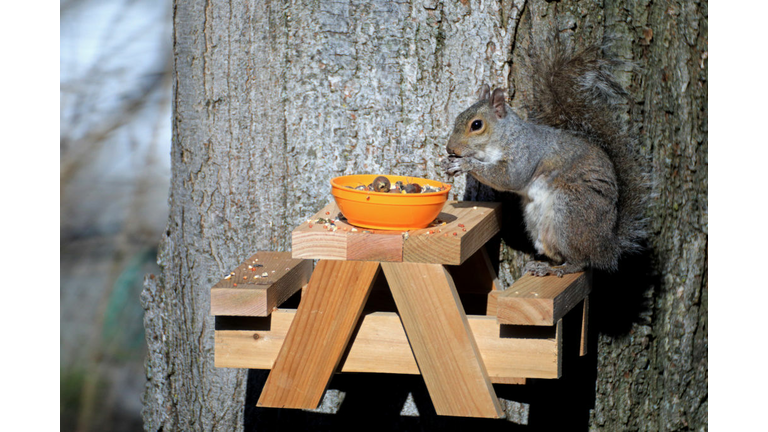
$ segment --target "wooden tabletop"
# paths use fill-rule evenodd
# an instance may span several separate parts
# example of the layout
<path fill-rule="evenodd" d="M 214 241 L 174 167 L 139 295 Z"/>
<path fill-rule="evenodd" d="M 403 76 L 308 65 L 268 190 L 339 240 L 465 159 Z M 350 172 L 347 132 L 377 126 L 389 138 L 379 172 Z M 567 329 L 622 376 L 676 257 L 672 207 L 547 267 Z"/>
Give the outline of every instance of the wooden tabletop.
<path fill-rule="evenodd" d="M 360 261 L 407 262 L 460 265 L 500 230 L 501 222 L 501 204 L 495 202 L 448 201 L 436 220 L 428 228 L 406 231 L 394 231 L 360 228 L 349 224 L 334 203 L 328 205 L 298 227 L 292 233 L 292 257 L 306 259 L 326 259 Z"/>

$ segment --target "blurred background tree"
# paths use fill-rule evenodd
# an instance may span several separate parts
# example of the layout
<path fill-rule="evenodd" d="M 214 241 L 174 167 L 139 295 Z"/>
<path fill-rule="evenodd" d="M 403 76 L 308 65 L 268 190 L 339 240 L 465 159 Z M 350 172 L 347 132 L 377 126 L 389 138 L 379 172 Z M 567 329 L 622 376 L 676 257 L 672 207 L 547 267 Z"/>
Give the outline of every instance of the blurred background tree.
<path fill-rule="evenodd" d="M 60 233 L 60 361 L 61 429 L 65 431 L 141 431 L 141 396 L 145 383 L 144 364 L 146 352 L 142 322 L 143 310 L 139 301 L 144 274 L 157 271 L 156 259 L 157 243 L 167 218 L 167 201 L 170 175 L 171 61 L 171 1 L 69 0 L 60 3 L 60 187 L 61 200 Z"/>

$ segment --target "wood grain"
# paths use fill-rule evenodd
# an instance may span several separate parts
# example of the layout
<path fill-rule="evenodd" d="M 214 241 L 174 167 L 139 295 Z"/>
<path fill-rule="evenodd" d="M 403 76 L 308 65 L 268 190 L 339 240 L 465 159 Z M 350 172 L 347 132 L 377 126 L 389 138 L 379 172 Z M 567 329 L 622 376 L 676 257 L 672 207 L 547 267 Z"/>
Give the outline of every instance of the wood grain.
<path fill-rule="evenodd" d="M 591 290 L 590 274 L 582 272 L 565 275 L 561 278 L 554 276 L 539 277 L 528 275 L 522 277 L 506 290 L 497 294 L 490 294 L 496 297 L 496 315 L 500 323 L 507 324 L 552 326 L 570 310 L 582 301 Z"/>
<path fill-rule="evenodd" d="M 440 415 L 497 418 L 503 416 L 503 412 L 494 391 L 481 355 L 452 280 L 444 267 L 438 264 L 396 263 L 381 263 L 382 268 L 389 284 L 407 335 L 436 411 Z"/>
<path fill-rule="evenodd" d="M 436 263 L 455 265 L 459 265 L 472 255 L 500 230 L 501 224 L 501 204 L 493 202 L 451 201 L 446 204 L 441 215 L 445 214 L 457 218 L 441 227 L 442 231 L 432 235 L 424 235 L 423 230 L 413 233 L 404 244 L 403 257 L 403 262 Z"/>
<path fill-rule="evenodd" d="M 258 252 L 246 260 L 226 277 L 211 288 L 211 315 L 248 316 L 267 316 L 273 309 L 281 304 L 308 283 L 312 270 L 312 260 L 293 259 L 290 252 Z"/>
<path fill-rule="evenodd" d="M 304 293 L 300 304 L 260 396 L 257 406 L 312 409 L 317 407 L 323 395 L 324 391 L 344 352 L 357 323 L 375 278 L 380 268 L 378 262 L 320 261 L 317 266 Z"/>
<path fill-rule="evenodd" d="M 547 379 L 558 378 L 558 333 L 550 338 L 530 338 L 500 337 L 500 326 L 493 317 L 469 315 L 467 319 L 491 381 L 495 383 L 518 383 L 525 378 L 540 378 Z M 399 316 L 393 312 L 374 312 L 363 315 L 359 329 L 350 343 L 338 370 L 342 372 L 355 372 L 419 374 L 419 370 Z M 272 369 L 290 326 L 297 312 L 291 309 L 278 309 L 271 314 L 269 330 L 216 330 L 215 335 L 215 366 L 230 368 Z"/>
<path fill-rule="evenodd" d="M 343 217 L 339 217 L 339 210 L 335 203 L 331 203 L 294 230 L 292 235 L 293 258 L 353 260 L 392 262 L 415 262 L 460 265 L 500 230 L 501 207 L 499 203 L 488 202 L 448 201 L 433 226 L 421 230 L 401 231 L 375 230 L 355 227 L 347 223 Z M 316 221 L 330 219 L 334 221 L 332 225 Z"/>

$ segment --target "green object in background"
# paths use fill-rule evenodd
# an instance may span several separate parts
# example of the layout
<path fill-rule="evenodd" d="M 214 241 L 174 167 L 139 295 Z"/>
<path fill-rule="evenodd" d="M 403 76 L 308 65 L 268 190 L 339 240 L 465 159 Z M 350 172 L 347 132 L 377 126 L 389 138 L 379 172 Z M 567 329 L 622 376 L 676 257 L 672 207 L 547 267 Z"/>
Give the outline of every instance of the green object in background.
<path fill-rule="evenodd" d="M 120 358 L 130 358 L 143 356 L 144 333 L 143 322 L 143 309 L 140 302 L 140 295 L 143 288 L 143 277 L 155 264 L 157 253 L 156 248 L 147 248 L 132 256 L 114 283 L 105 309 L 102 330 L 102 341 L 105 355 Z"/>

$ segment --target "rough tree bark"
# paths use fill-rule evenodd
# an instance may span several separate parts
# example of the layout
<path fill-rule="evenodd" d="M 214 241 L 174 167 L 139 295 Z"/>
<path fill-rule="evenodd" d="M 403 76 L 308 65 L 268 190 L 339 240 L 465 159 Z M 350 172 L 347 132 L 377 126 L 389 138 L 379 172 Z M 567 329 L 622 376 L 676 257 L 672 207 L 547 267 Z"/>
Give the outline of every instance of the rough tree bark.
<path fill-rule="evenodd" d="M 582 430 L 706 430 L 707 418 L 707 2 L 660 1 L 633 2 L 504 0 L 499 2 L 387 1 L 264 2 L 198 0 L 174 2 L 174 95 L 172 173 L 169 221 L 160 246 L 161 275 L 147 277 L 142 297 L 149 354 L 143 416 L 146 430 L 241 430 L 244 424 L 247 372 L 213 367 L 213 319 L 209 315 L 209 288 L 255 250 L 289 250 L 290 230 L 329 201 L 329 178 L 343 174 L 373 172 L 444 178 L 437 166 L 456 115 L 472 102 L 481 83 L 509 87 L 513 106 L 522 106 L 526 96 L 525 48 L 554 35 L 577 47 L 611 34 L 614 39 L 613 51 L 641 68 L 618 72 L 633 97 L 625 112 L 639 131 L 643 156 L 652 164 L 655 198 L 648 212 L 653 232 L 646 255 L 627 262 L 617 276 L 597 276 L 593 315 L 598 336 L 589 387 L 595 404 L 584 409 Z M 507 236 L 501 252 L 500 279 L 511 284 L 526 257 Z M 505 199 L 460 177 L 454 183 L 459 199 Z"/>

